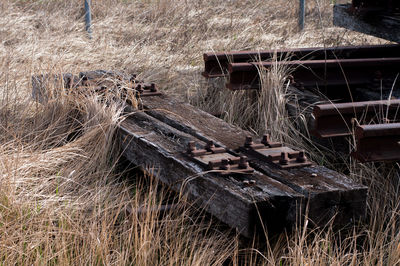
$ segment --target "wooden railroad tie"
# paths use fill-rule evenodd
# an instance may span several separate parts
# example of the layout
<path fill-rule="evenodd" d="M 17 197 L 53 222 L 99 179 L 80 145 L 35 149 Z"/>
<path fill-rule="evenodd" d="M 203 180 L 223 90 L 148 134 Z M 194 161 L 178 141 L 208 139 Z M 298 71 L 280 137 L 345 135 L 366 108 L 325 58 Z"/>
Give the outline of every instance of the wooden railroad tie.
<path fill-rule="evenodd" d="M 367 188 L 353 181 L 344 175 L 313 163 L 307 159 L 302 151 L 296 151 L 279 143 L 272 142 L 267 135 L 258 143 L 253 143 L 254 136 L 249 132 L 229 124 L 191 105 L 164 94 L 160 93 L 154 96 L 141 98 L 143 112 L 132 112 L 120 125 L 117 133 L 123 155 L 134 164 L 150 170 L 164 183 L 176 191 L 185 193 L 191 201 L 245 236 L 250 237 L 256 234 L 263 234 L 263 227 L 267 228 L 270 234 L 278 233 L 285 229 L 290 229 L 304 218 L 307 209 L 308 219 L 314 226 L 324 225 L 334 218 L 334 226 L 341 227 L 352 223 L 365 216 Z M 38 100 L 45 95 L 45 87 L 34 77 L 33 88 L 33 95 Z M 103 71 L 103 77 L 111 79 L 114 73 Z"/>

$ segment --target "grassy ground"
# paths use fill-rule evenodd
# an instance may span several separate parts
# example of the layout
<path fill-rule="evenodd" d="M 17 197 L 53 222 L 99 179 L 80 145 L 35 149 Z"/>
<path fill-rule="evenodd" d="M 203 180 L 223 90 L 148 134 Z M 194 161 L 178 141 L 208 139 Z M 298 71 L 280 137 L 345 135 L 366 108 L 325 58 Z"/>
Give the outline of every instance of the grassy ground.
<path fill-rule="evenodd" d="M 259 0 L 240 1 L 166 0 L 93 0 L 93 39 L 89 40 L 84 31 L 82 1 L 34 0 L 4 1 L 0 3 L 0 179 L 0 260 L 8 264 L 69 264 L 206 265 L 228 262 L 238 266 L 241 260 L 247 263 L 302 265 L 333 264 L 396 264 L 400 260 L 398 199 L 399 193 L 395 165 L 363 165 L 347 160 L 340 167 L 351 177 L 370 186 L 367 221 L 345 235 L 334 233 L 329 229 L 313 232 L 305 226 L 289 236 L 283 236 L 274 244 L 252 248 L 240 246 L 238 236 L 218 229 L 201 215 L 190 215 L 194 211 L 189 207 L 183 207 L 159 220 L 157 211 L 150 210 L 140 216 L 135 210 L 140 206 L 158 206 L 166 193 L 149 175 L 145 182 L 133 183 L 126 178 L 121 178 L 115 168 L 119 156 L 113 140 L 115 128 L 123 118 L 119 104 L 105 106 L 93 95 L 61 95 L 44 105 L 31 102 L 31 74 L 71 72 L 99 69 L 114 69 L 139 74 L 143 78 L 154 81 L 167 92 L 198 103 L 208 83 L 200 76 L 203 52 L 229 50 L 384 43 L 378 39 L 336 28 L 331 25 L 331 1 L 325 0 L 308 1 L 306 30 L 300 34 L 296 29 L 296 0 L 263 1 Z M 248 112 L 258 118 L 250 122 L 257 133 L 269 128 L 281 129 L 272 132 L 275 138 L 290 139 L 293 135 L 292 127 L 284 122 L 284 92 L 278 70 L 267 79 L 259 103 Z M 239 124 L 248 124 L 238 113 L 232 112 L 225 118 Z M 237 95 L 224 95 L 233 102 Z"/>

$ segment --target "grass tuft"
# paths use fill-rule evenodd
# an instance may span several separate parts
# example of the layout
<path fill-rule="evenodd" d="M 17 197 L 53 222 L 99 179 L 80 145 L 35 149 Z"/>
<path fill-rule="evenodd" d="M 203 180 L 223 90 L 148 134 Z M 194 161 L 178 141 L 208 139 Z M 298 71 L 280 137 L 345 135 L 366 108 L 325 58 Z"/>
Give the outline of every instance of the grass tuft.
<path fill-rule="evenodd" d="M 361 164 L 346 160 L 335 167 L 370 187 L 368 199 L 368 221 L 345 233 L 336 233 L 328 227 L 323 230 L 313 230 L 305 226 L 264 245 L 252 241 L 243 246 L 241 239 L 233 233 L 215 225 L 203 212 L 189 205 L 184 198 L 173 198 L 173 202 L 183 204 L 160 217 L 160 205 L 170 199 L 170 191 L 162 187 L 149 175 L 134 184 L 128 174 L 121 175 L 116 168 L 120 156 L 115 138 L 116 128 L 123 119 L 123 102 L 89 93 L 67 93 L 54 84 L 51 88 L 48 101 L 40 105 L 31 99 L 31 75 L 43 73 L 69 73 L 98 69 L 120 70 L 139 74 L 138 78 L 152 80 L 168 93 L 192 99 L 193 103 L 230 121 L 258 133 L 269 131 L 274 139 L 302 146 L 316 159 L 327 155 L 314 149 L 306 139 L 307 134 L 287 122 L 285 108 L 288 92 L 283 79 L 287 70 L 275 68 L 268 72 L 262 70 L 263 90 L 257 95 L 253 92 L 230 92 L 222 88 L 223 79 L 212 86 L 200 77 L 203 53 L 210 50 L 221 51 L 291 47 L 347 45 L 384 42 L 378 39 L 336 28 L 331 25 L 332 9 L 331 0 L 308 1 L 306 30 L 298 33 L 296 17 L 297 0 L 265 2 L 258 0 L 245 1 L 149 0 L 144 1 L 108 0 L 93 1 L 93 39 L 89 40 L 84 32 L 83 1 L 4 0 L 0 4 L 0 162 L 0 261 L 27 264 L 209 265 L 276 264 L 280 265 L 327 264 L 378 264 L 393 265 L 399 262 L 398 165 Z M 293 118 L 301 122 L 305 120 L 300 116 Z"/>

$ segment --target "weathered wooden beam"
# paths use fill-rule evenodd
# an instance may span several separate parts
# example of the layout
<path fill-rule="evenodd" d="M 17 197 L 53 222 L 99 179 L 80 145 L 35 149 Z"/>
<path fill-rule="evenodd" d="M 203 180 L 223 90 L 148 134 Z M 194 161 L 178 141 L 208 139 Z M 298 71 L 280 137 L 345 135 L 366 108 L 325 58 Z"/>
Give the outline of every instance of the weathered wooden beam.
<path fill-rule="evenodd" d="M 211 141 L 220 147 L 226 148 L 230 154 L 236 156 L 240 154 L 239 148 L 243 145 L 246 136 L 253 135 L 248 132 L 225 122 L 189 104 L 165 95 L 141 98 L 142 110 L 128 110 L 130 113 L 127 118 L 120 126 L 118 132 L 121 147 L 127 159 L 137 165 L 152 171 L 163 182 L 176 191 L 184 193 L 190 200 L 233 228 L 237 228 L 242 235 L 250 237 L 266 228 L 271 233 L 279 232 L 285 228 L 289 228 L 302 219 L 305 207 L 309 208 L 309 217 L 316 225 L 323 225 L 329 220 L 334 218 L 336 226 L 343 226 L 363 216 L 365 212 L 367 188 L 352 181 L 345 176 L 321 166 L 315 166 L 289 170 L 279 170 L 270 163 L 251 158 L 250 165 L 257 169 L 252 175 L 235 175 L 221 176 L 215 173 L 208 172 L 184 153 L 188 143 L 193 141 L 202 146 Z M 45 86 L 35 79 L 33 86 L 33 94 L 39 102 L 41 97 L 45 97 Z"/>
<path fill-rule="evenodd" d="M 343 226 L 365 215 L 366 205 L 367 188 L 353 181 L 344 175 L 321 166 L 317 166 L 288 170 L 279 170 L 267 163 L 251 158 L 250 164 L 269 176 L 285 184 L 300 193 L 307 197 L 309 208 L 309 218 L 318 225 L 322 225 L 327 221 L 335 216 L 335 224 L 338 226 Z M 162 96 L 143 99 L 143 104 L 148 114 L 179 130 L 203 140 L 211 140 L 223 147 L 231 149 L 235 149 L 243 145 L 246 136 L 251 136 L 252 134 L 237 127 L 233 126 L 190 105 L 168 96 Z"/>
<path fill-rule="evenodd" d="M 184 193 L 197 205 L 204 208 L 218 219 L 239 231 L 242 235 L 250 237 L 255 233 L 261 233 L 264 225 L 270 233 L 275 233 L 294 225 L 296 221 L 296 214 L 300 216 L 303 196 L 287 186 L 257 171 L 250 176 L 245 175 L 224 177 L 206 171 L 184 154 L 188 141 L 196 141 L 201 144 L 206 144 L 193 136 L 178 130 L 142 112 L 138 112 L 133 114 L 121 124 L 119 132 L 123 151 L 126 158 L 135 164 L 143 166 L 151 171 L 164 183 L 176 191 Z M 243 181 L 250 179 L 255 180 L 254 184 L 250 185 Z"/>

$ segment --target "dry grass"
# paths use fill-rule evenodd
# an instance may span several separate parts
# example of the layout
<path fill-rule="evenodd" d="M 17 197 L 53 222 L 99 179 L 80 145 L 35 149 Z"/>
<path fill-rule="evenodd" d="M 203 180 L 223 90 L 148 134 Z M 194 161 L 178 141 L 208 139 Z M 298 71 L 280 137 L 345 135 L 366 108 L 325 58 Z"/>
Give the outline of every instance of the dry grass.
<path fill-rule="evenodd" d="M 14 262 L 20 264 L 59 264 L 70 265 L 93 264 L 134 264 L 138 265 L 195 264 L 220 264 L 233 254 L 234 246 L 222 233 L 213 230 L 201 216 L 193 220 L 190 208 L 182 206 L 166 214 L 162 219 L 158 219 L 160 204 L 169 195 L 150 176 L 146 176 L 147 182 L 132 184 L 115 172 L 116 163 L 119 157 L 115 144 L 114 135 L 116 127 L 124 117 L 120 114 L 124 105 L 103 98 L 99 100 L 97 96 L 85 94 L 66 94 L 54 93 L 57 95 L 42 106 L 29 101 L 22 104 L 6 100 L 1 102 L 2 121 L 13 121 L 1 128 L 2 142 L 0 160 L 1 165 L 0 176 L 1 187 L 0 194 L 0 257 L 3 262 Z M 146 210 L 144 213 L 135 211 L 140 207 Z M 18 107 L 11 111 L 10 107 Z"/>
<path fill-rule="evenodd" d="M 150 175 L 145 184 L 128 182 L 127 178 L 121 178 L 115 168 L 119 157 L 114 140 L 115 127 L 123 120 L 121 103 L 106 104 L 94 95 L 70 95 L 54 90 L 56 96 L 43 106 L 30 100 L 30 80 L 32 74 L 45 73 L 77 72 L 94 69 L 114 69 L 140 73 L 140 77 L 150 79 L 177 96 L 189 98 L 198 105 L 210 111 L 222 113 L 229 122 L 251 127 L 258 134 L 268 129 L 274 138 L 304 144 L 304 138 L 293 138 L 295 129 L 287 123 L 285 105 L 287 91 L 282 81 L 284 71 L 277 69 L 264 74 L 264 85 L 257 102 L 242 102 L 248 95 L 242 92 L 232 94 L 215 86 L 206 92 L 219 101 L 204 101 L 206 90 L 209 86 L 200 76 L 203 52 L 213 50 L 267 49 L 277 47 L 324 46 L 370 43 L 383 43 L 378 39 L 332 27 L 330 0 L 309 1 L 306 30 L 302 33 L 297 32 L 295 19 L 297 0 L 261 1 L 144 0 L 140 1 L 93 0 L 93 39 L 89 40 L 84 31 L 82 1 L 41 0 L 6 1 L 0 3 L 0 157 L 0 260 L 6 264 L 60 264 L 217 265 L 230 261 L 232 265 L 249 264 L 324 265 L 329 264 L 397 264 L 400 258 L 399 207 L 398 165 L 362 165 L 349 161 L 339 167 L 346 169 L 351 177 L 368 185 L 370 189 L 368 204 L 369 220 L 350 232 L 339 234 L 329 229 L 313 231 L 305 225 L 290 236 L 282 236 L 277 242 L 262 248 L 242 248 L 237 237 L 224 231 L 220 232 L 206 219 L 189 207 L 182 207 L 158 220 L 156 209 L 137 216 L 136 208 L 140 206 L 158 207 L 168 193 L 157 185 Z M 305 144 L 304 149 L 316 151 Z"/>

